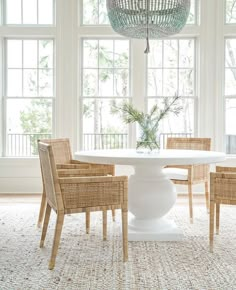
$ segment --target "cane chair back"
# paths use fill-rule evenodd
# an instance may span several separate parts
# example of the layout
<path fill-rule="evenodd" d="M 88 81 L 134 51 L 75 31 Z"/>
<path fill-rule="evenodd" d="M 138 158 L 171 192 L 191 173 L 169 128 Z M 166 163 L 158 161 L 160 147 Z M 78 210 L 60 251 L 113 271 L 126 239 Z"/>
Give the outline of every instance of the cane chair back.
<path fill-rule="evenodd" d="M 51 145 L 53 150 L 55 161 L 56 164 L 71 164 L 72 156 L 70 144 L 70 142 L 68 138 L 62 138 L 58 139 L 43 139 L 38 141 Z"/>

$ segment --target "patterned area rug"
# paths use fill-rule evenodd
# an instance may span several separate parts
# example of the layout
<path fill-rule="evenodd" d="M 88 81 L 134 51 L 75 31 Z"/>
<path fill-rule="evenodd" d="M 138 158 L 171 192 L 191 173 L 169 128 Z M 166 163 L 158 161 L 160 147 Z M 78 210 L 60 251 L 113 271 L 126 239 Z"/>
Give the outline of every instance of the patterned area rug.
<path fill-rule="evenodd" d="M 150 289 L 171 290 L 198 289 L 225 290 L 236 289 L 236 207 L 224 206 L 221 211 L 221 224 L 220 235 L 215 237 L 214 254 L 210 253 L 208 249 L 208 216 L 204 207 L 198 205 L 193 208 L 195 217 L 194 224 L 189 223 L 187 206 L 175 206 L 169 214 L 183 230 L 185 237 L 181 242 L 129 242 L 129 262 L 123 264 L 122 259 L 122 245 L 120 227 L 120 215 L 118 211 L 115 223 L 111 222 L 111 217 L 109 213 L 108 241 L 102 241 L 102 232 L 101 213 L 91 213 L 91 235 L 85 235 L 84 214 L 71 215 L 66 217 L 55 268 L 53 271 L 48 270 L 48 261 L 52 243 L 55 215 L 52 215 L 47 237 L 45 243 L 45 248 L 39 249 L 40 230 L 35 227 L 39 208 L 39 204 L 0 204 L 0 290 L 55 289 L 86 289 L 102 290 L 106 289 L 113 290 L 119 289 L 124 290 L 128 289 L 135 290 Z"/>

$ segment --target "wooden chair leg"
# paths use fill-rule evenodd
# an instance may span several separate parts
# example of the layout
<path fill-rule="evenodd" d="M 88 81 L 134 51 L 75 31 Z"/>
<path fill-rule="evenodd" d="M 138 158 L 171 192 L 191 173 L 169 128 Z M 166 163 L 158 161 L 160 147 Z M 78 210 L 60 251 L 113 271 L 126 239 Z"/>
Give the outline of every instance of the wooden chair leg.
<path fill-rule="evenodd" d="M 115 209 L 112 209 L 112 219 L 114 223 L 115 221 Z"/>
<path fill-rule="evenodd" d="M 52 251 L 50 260 L 49 264 L 49 268 L 51 271 L 54 267 L 55 266 L 55 262 L 59 245 L 60 241 L 61 234 L 64 220 L 64 213 L 58 213 L 57 215 L 56 226 L 54 236 Z"/>
<path fill-rule="evenodd" d="M 215 209 L 215 205 L 214 201 L 210 201 L 210 216 L 209 233 L 209 238 L 210 248 L 210 252 L 213 252 L 213 247 L 214 231 L 214 221 Z"/>
<path fill-rule="evenodd" d="M 193 200 L 192 189 L 192 184 L 190 183 L 189 182 L 188 187 L 189 203 L 189 209 L 190 219 L 190 223 L 193 223 L 193 207 L 192 203 L 193 205 L 192 198 Z"/>
<path fill-rule="evenodd" d="M 45 238 L 47 233 L 48 225 L 50 217 L 51 211 L 51 206 L 47 203 L 46 211 L 45 214 L 43 227 L 41 235 L 40 246 L 41 249 L 44 245 Z"/>
<path fill-rule="evenodd" d="M 39 214 L 37 227 L 38 226 L 40 229 L 43 220 L 44 212 L 45 214 L 46 204 L 46 194 L 44 188 L 43 191 L 41 201 Z"/>
<path fill-rule="evenodd" d="M 208 182 L 205 182 L 205 192 L 206 206 L 207 211 L 209 214 L 209 189 Z"/>
<path fill-rule="evenodd" d="M 219 228 L 220 214 L 220 204 L 218 203 L 216 203 L 216 234 L 219 234 Z"/>
<path fill-rule="evenodd" d="M 85 215 L 86 213 L 86 233 L 89 234 L 90 232 L 90 211 L 88 210 L 87 209 Z"/>
<path fill-rule="evenodd" d="M 124 262 L 128 261 L 128 211 L 123 209 L 122 210 L 122 229 L 123 245 L 123 260 Z"/>
<path fill-rule="evenodd" d="M 105 210 L 101 213 L 103 213 L 103 240 L 107 240 L 107 211 Z"/>

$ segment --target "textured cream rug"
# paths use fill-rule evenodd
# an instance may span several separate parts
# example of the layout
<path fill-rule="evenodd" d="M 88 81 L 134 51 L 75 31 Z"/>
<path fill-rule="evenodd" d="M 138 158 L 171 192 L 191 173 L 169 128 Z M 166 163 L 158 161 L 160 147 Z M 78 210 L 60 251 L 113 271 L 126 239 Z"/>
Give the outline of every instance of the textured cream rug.
<path fill-rule="evenodd" d="M 139 289 L 182 290 L 199 289 L 224 290 L 236 289 L 236 207 L 222 207 L 221 214 L 221 234 L 215 238 L 215 248 L 214 255 L 208 252 L 208 216 L 204 207 L 198 205 L 194 207 L 195 220 L 193 226 L 189 223 L 187 206 L 176 206 L 169 214 L 183 230 L 185 237 L 182 242 L 129 242 L 129 261 L 125 265 L 122 261 L 122 245 L 120 231 L 120 215 L 117 210 L 117 221 L 113 224 L 109 214 L 108 241 L 102 242 L 101 213 L 93 213 L 91 217 L 91 235 L 85 235 L 84 214 L 79 214 L 66 217 L 55 269 L 51 271 L 47 269 L 52 242 L 55 217 L 53 213 L 44 249 L 39 249 L 40 230 L 35 227 L 39 208 L 39 204 L 0 204 L 0 290 L 59 289 L 67 290 L 74 289 L 114 290 Z"/>

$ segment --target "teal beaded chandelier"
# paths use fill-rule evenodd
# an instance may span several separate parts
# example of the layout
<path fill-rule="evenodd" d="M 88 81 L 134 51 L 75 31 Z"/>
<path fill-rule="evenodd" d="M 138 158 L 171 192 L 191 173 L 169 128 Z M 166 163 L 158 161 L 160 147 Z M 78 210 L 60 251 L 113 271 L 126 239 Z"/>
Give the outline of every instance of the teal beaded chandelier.
<path fill-rule="evenodd" d="M 190 0 L 106 0 L 108 15 L 109 20 L 114 31 L 126 37 L 132 38 L 147 39 L 147 46 L 145 53 L 149 53 L 149 39 L 156 39 L 165 37 L 179 33 L 186 23 L 190 9 Z"/>

